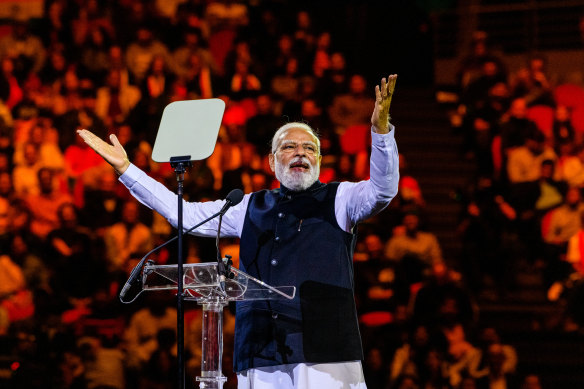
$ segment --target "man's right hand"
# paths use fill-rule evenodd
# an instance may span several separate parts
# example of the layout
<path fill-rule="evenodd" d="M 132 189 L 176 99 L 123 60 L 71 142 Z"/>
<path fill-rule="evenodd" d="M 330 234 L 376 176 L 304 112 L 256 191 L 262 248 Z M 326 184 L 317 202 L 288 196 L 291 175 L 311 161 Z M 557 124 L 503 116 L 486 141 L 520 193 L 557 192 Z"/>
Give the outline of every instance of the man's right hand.
<path fill-rule="evenodd" d="M 123 174 L 129 166 L 130 162 L 126 152 L 115 135 L 110 135 L 110 140 L 112 144 L 109 144 L 102 140 L 90 131 L 83 129 L 77 130 L 77 132 L 89 146 L 101 156 L 107 162 L 113 167 L 118 175 Z"/>

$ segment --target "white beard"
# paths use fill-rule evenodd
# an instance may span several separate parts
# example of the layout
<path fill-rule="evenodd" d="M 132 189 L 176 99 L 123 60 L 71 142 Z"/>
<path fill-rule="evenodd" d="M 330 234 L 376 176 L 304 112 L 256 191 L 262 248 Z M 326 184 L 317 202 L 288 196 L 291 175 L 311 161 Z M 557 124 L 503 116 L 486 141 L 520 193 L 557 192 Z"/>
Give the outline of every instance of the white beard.
<path fill-rule="evenodd" d="M 298 158 L 290 162 L 290 164 L 301 161 L 309 166 L 309 171 L 293 171 L 289 169 L 289 165 L 287 166 L 280 164 L 277 158 L 275 158 L 275 175 L 279 182 L 280 182 L 287 188 L 293 191 L 300 191 L 308 189 L 313 184 L 317 181 L 320 173 L 320 167 L 318 164 L 312 165 L 309 161 L 306 157 L 303 158 Z"/>

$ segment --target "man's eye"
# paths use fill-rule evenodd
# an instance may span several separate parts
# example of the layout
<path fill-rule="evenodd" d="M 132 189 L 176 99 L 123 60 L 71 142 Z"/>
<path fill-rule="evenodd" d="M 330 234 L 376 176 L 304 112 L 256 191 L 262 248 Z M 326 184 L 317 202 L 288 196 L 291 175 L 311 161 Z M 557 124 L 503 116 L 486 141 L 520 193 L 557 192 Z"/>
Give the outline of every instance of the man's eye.
<path fill-rule="evenodd" d="M 284 145 L 282 148 L 282 149 L 291 150 L 289 149 L 293 149 L 297 148 L 295 146 L 291 144 L 286 144 L 288 145 Z"/>
<path fill-rule="evenodd" d="M 306 145 L 308 146 L 305 146 L 305 149 L 309 151 L 313 152 L 315 151 L 315 147 L 310 145 Z"/>

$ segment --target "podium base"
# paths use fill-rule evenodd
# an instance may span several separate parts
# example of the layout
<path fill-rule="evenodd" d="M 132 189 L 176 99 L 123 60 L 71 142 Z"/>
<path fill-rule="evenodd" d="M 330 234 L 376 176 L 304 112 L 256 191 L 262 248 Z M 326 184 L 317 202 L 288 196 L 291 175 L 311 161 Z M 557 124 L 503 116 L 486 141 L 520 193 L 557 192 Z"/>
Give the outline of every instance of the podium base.
<path fill-rule="evenodd" d="M 222 389 L 224 384 L 227 380 L 228 379 L 224 376 L 219 376 L 221 377 L 196 377 L 196 382 L 200 382 L 199 387 L 201 389 Z"/>

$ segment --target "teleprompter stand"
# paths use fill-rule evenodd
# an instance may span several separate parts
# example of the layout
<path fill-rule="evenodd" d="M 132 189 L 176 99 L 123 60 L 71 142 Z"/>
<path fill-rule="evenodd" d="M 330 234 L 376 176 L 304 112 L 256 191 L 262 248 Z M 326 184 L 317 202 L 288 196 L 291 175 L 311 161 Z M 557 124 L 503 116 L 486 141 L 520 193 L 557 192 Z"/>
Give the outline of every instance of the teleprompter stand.
<path fill-rule="evenodd" d="M 225 108 L 225 103 L 219 99 L 203 99 L 171 102 L 164 109 L 152 153 L 152 159 L 157 162 L 170 162 L 175 171 L 178 183 L 177 198 L 177 224 L 178 236 L 177 281 L 177 335 L 178 389 L 183 389 L 185 385 L 184 348 L 184 311 L 183 304 L 184 300 L 182 271 L 183 271 L 183 189 L 184 174 L 187 168 L 191 166 L 191 161 L 204 159 L 210 156 L 214 149 L 218 133 Z"/>
<path fill-rule="evenodd" d="M 216 263 L 196 263 L 194 264 L 184 264 L 182 273 L 176 265 L 161 265 L 147 264 L 143 271 L 143 287 L 145 291 L 168 290 L 180 290 L 180 284 L 184 291 L 184 299 L 195 301 L 202 306 L 202 347 L 201 376 L 196 378 L 199 383 L 199 388 L 210 389 L 222 389 L 227 378 L 222 373 L 223 343 L 223 308 L 231 301 L 293 299 L 296 291 L 294 286 L 287 286 L 273 287 L 235 268 L 228 267 L 229 274 L 224 283 L 220 281 Z M 228 258 L 223 258 L 224 263 L 228 266 Z"/>

